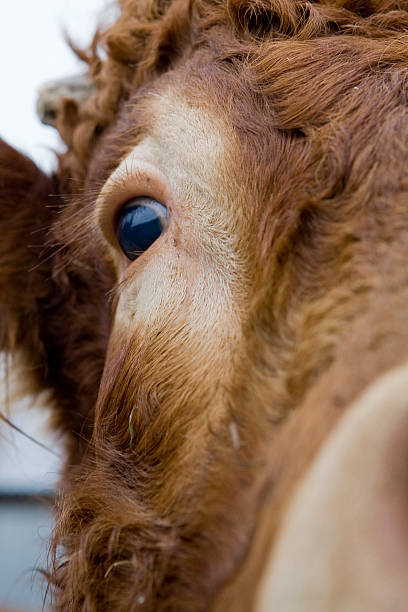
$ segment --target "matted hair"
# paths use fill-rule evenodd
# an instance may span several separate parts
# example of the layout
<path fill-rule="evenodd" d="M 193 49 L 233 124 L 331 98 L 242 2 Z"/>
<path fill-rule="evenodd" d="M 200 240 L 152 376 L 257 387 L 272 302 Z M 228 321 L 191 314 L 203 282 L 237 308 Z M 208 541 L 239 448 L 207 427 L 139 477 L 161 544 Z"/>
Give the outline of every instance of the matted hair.
<path fill-rule="evenodd" d="M 249 83 L 255 90 L 272 97 L 283 129 L 307 129 L 322 123 L 342 106 L 345 115 L 344 102 L 348 103 L 350 113 L 360 101 L 357 89 L 361 86 L 363 95 L 365 82 L 377 80 L 380 95 L 391 91 L 382 79 L 392 80 L 395 103 L 405 102 L 403 85 L 406 73 L 407 51 L 408 3 L 390 0 L 352 2 L 345 0 L 317 3 L 304 0 L 228 0 L 224 2 L 207 0 L 175 0 L 169 1 L 119 0 L 121 12 L 115 24 L 104 32 L 97 32 L 90 48 L 85 51 L 76 49 L 78 56 L 88 64 L 90 76 L 98 90 L 81 110 L 72 101 L 66 100 L 57 126 L 69 150 L 60 163 L 70 174 L 83 181 L 93 150 L 102 134 L 114 123 L 120 107 L 136 89 L 163 72 L 170 70 L 177 60 L 208 40 L 210 30 L 213 45 L 215 30 L 220 59 L 238 64 Z M 384 108 L 388 108 L 387 101 L 383 99 Z"/>

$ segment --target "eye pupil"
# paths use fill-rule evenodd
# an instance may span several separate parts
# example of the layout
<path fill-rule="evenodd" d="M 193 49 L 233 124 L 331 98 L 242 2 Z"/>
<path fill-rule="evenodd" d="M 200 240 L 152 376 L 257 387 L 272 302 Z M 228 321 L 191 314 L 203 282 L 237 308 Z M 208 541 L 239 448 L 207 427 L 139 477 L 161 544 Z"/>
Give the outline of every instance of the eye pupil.
<path fill-rule="evenodd" d="M 168 220 L 168 209 L 160 203 L 153 199 L 145 197 L 139 197 L 131 200 L 122 208 L 119 214 L 117 226 L 117 235 L 120 246 L 124 253 L 130 260 L 134 260 L 150 247 L 159 237 L 167 226 Z"/>

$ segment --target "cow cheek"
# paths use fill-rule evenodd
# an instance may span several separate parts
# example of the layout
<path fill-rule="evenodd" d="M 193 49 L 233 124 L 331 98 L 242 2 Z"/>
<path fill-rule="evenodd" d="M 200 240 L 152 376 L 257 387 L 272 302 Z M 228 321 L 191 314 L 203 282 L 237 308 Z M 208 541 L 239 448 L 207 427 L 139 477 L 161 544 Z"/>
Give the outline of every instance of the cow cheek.
<path fill-rule="evenodd" d="M 125 361 L 131 356 L 134 362 L 133 369 L 138 371 L 130 387 L 126 385 L 128 395 L 136 393 L 135 385 L 143 384 L 147 388 L 155 388 L 159 403 L 182 407 L 189 403 L 189 410 L 209 410 L 217 420 L 222 412 L 223 397 L 233 375 L 236 361 L 239 357 L 241 342 L 241 312 L 237 301 L 228 286 L 211 267 L 211 263 L 204 267 L 193 261 L 187 253 L 175 248 L 169 249 L 165 241 L 146 258 L 135 262 L 134 271 L 129 270 L 127 279 L 120 291 L 111 340 L 112 351 L 124 341 L 129 344 L 128 356 L 122 356 Z"/>

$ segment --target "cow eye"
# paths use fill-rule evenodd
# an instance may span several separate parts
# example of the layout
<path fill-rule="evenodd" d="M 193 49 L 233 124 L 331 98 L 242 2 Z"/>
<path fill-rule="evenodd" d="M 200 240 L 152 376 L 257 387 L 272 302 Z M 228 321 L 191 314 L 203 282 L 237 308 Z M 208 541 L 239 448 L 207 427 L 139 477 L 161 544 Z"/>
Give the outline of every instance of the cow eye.
<path fill-rule="evenodd" d="M 122 208 L 119 213 L 117 221 L 117 236 L 120 247 L 128 259 L 133 260 L 147 250 L 159 237 L 167 227 L 169 222 L 169 215 L 168 210 L 163 204 L 149 197 L 143 196 L 128 201 Z"/>

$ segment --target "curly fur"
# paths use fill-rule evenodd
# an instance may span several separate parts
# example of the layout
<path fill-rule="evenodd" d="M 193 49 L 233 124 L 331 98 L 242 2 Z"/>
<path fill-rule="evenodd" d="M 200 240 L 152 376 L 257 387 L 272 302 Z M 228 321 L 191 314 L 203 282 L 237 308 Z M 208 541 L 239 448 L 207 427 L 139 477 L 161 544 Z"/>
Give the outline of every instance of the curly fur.
<path fill-rule="evenodd" d="M 23 347 L 31 359 L 38 385 L 53 387 L 58 408 L 54 423 L 67 437 L 68 455 L 57 512 L 49 575 L 55 610 L 240 611 L 251 610 L 263 564 L 292 491 L 330 429 L 350 402 L 379 374 L 407 358 L 407 152 L 408 3 L 378 0 L 309 2 L 291 0 L 161 1 L 121 0 L 121 15 L 111 28 L 97 35 L 90 49 L 80 53 L 98 90 L 82 108 L 66 99 L 61 106 L 57 127 L 69 150 L 61 157 L 57 175 L 47 179 L 30 161 L 0 143 L 0 208 L 5 238 L 0 246 L 1 336 L 3 348 Z M 231 188 L 240 190 L 227 228 L 237 264 L 224 284 L 240 294 L 237 310 L 239 337 L 230 360 L 232 373 L 220 389 L 218 353 L 207 350 L 210 340 L 176 318 L 164 322 L 158 333 L 118 326 L 117 306 L 126 287 L 115 275 L 114 265 L 95 234 L 91 215 L 103 183 L 150 125 L 142 95 L 154 88 L 173 91 L 229 128 L 236 151 L 231 154 Z"/>

